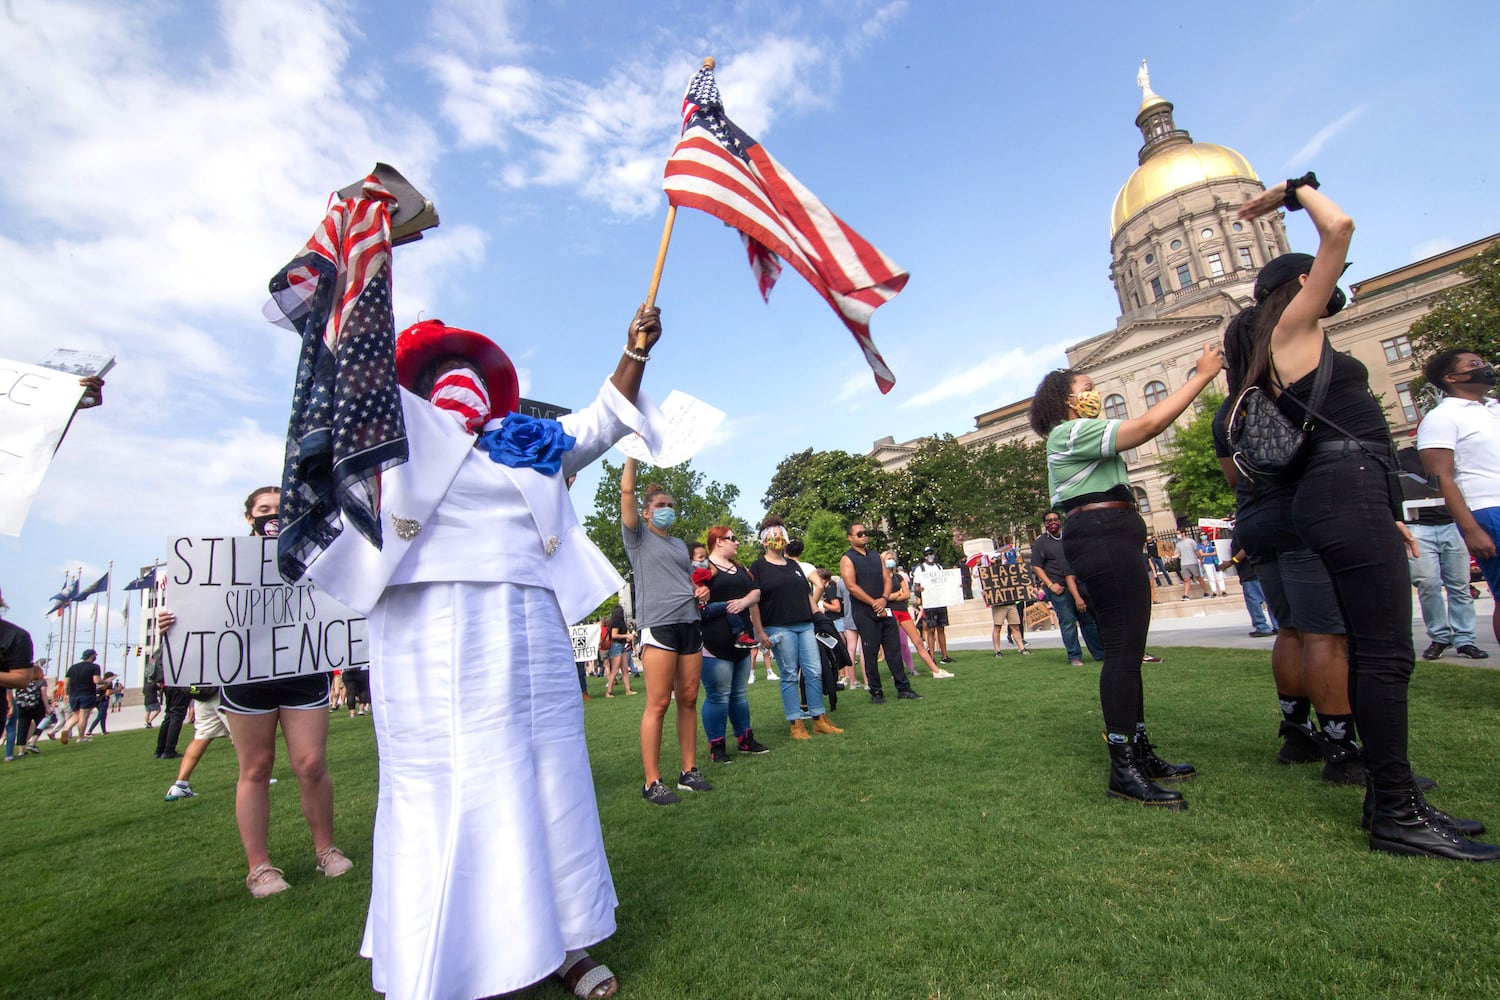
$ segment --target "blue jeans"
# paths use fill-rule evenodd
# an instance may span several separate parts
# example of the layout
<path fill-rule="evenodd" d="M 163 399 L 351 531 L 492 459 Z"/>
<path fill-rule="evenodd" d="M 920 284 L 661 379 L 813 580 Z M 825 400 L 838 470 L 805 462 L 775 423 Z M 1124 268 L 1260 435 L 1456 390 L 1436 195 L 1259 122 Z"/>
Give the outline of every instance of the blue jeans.
<path fill-rule="evenodd" d="M 725 660 L 714 657 L 705 650 L 702 661 L 701 684 L 705 695 L 702 710 L 702 720 L 705 732 L 710 741 L 724 739 L 726 734 L 726 719 L 731 723 L 736 737 L 743 736 L 750 728 L 750 713 L 747 695 L 747 686 L 750 673 L 750 658 L 748 649 L 738 660 Z"/>
<path fill-rule="evenodd" d="M 772 652 L 777 664 L 780 688 L 785 717 L 789 722 L 803 718 L 798 682 L 798 668 L 806 690 L 808 713 L 815 718 L 825 713 L 822 696 L 822 665 L 812 621 L 792 625 L 766 626 L 765 630 L 772 642 Z"/>
<path fill-rule="evenodd" d="M 1269 632 L 1280 627 L 1270 613 L 1260 581 L 1256 579 L 1246 580 L 1241 578 L 1242 595 L 1254 629 L 1258 632 Z"/>
<path fill-rule="evenodd" d="M 1045 592 L 1047 600 L 1057 615 L 1063 643 L 1070 661 L 1082 661 L 1082 651 L 1079 644 L 1080 627 L 1090 654 L 1096 661 L 1102 661 L 1104 656 L 1103 645 L 1100 639 L 1097 626 L 1091 613 L 1087 611 L 1079 612 L 1069 591 L 1065 588 L 1062 594 L 1055 594 L 1049 588 Z"/>
<path fill-rule="evenodd" d="M 1469 589 L 1469 553 L 1457 525 L 1452 523 L 1445 525 L 1410 524 L 1409 529 L 1418 542 L 1420 556 L 1408 559 L 1412 583 L 1416 588 L 1425 629 L 1431 641 L 1456 646 L 1475 644 L 1476 615 Z"/>

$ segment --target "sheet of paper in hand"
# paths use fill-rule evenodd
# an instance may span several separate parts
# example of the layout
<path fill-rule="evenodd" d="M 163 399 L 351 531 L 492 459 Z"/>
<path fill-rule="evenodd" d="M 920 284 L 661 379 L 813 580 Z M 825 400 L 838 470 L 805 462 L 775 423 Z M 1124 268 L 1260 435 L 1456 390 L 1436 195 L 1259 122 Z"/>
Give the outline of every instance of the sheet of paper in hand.
<path fill-rule="evenodd" d="M 83 391 L 77 376 L 44 367 L 0 359 L 0 535 L 19 535 L 42 480 Z"/>
<path fill-rule="evenodd" d="M 104 376 L 115 366 L 115 357 L 106 352 L 95 352 L 66 348 L 55 348 L 45 357 L 37 362 L 38 366 L 70 373 L 79 377 Z"/>
<path fill-rule="evenodd" d="M 962 572 L 957 569 L 947 569 L 939 572 L 923 574 L 922 606 L 926 609 L 957 607 L 963 604 L 962 585 Z"/>
<path fill-rule="evenodd" d="M 666 421 L 659 453 L 654 456 L 649 453 L 645 442 L 637 433 L 632 433 L 617 443 L 616 447 L 630 457 L 661 467 L 671 467 L 689 459 L 705 445 L 724 420 L 725 413 L 706 403 L 678 390 L 672 390 L 659 408 Z"/>
<path fill-rule="evenodd" d="M 253 536 L 233 537 L 180 537 L 169 540 L 166 578 L 169 583 L 169 609 L 178 617 L 164 638 L 164 665 L 168 686 L 245 684 L 370 665 L 365 618 L 334 600 L 307 580 L 292 586 L 284 582 L 277 568 L 276 539 Z"/>

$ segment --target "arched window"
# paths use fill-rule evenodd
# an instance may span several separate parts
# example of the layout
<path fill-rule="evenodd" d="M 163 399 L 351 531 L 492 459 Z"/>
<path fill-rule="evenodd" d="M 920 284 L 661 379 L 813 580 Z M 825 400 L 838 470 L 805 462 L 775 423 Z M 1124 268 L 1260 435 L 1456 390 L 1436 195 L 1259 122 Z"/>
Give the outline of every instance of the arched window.
<path fill-rule="evenodd" d="M 1153 380 L 1146 385 L 1144 389 L 1144 398 L 1148 407 L 1153 406 L 1167 397 L 1169 394 L 1167 387 L 1163 382 Z"/>
<path fill-rule="evenodd" d="M 1111 394 L 1103 400 L 1103 414 L 1107 419 L 1122 420 L 1128 419 L 1128 413 L 1124 397 L 1118 394 Z"/>
<path fill-rule="evenodd" d="M 1151 512 L 1150 502 L 1144 489 L 1136 486 L 1132 486 L 1131 490 L 1136 502 L 1139 513 L 1146 514 Z"/>

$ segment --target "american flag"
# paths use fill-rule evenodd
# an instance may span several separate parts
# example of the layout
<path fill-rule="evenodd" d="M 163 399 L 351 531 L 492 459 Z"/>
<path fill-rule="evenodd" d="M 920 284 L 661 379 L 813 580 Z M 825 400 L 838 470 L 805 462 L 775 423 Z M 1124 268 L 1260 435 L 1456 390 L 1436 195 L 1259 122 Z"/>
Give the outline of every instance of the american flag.
<path fill-rule="evenodd" d="M 466 430 L 477 435 L 490 418 L 491 404 L 484 385 L 471 369 L 453 369 L 438 378 L 434 384 L 430 400 L 436 407 L 453 413 Z"/>
<path fill-rule="evenodd" d="M 286 581 L 300 580 L 307 564 L 342 532 L 345 521 L 380 548 L 380 472 L 407 461 L 408 451 L 394 360 L 394 323 L 391 301 L 389 208 L 396 199 L 371 174 L 358 194 L 348 199 L 333 198 L 325 218 L 300 253 L 270 281 L 275 312 L 303 338 L 286 445 L 280 507 L 279 568 Z"/>
<path fill-rule="evenodd" d="M 666 165 L 664 185 L 670 204 L 708 212 L 741 232 L 761 294 L 767 297 L 780 273 L 782 259 L 800 273 L 839 315 L 861 347 L 883 394 L 894 386 L 894 377 L 870 338 L 869 323 L 874 310 L 900 293 L 910 276 L 838 218 L 759 144 L 726 117 L 711 67 L 705 66 L 693 77 L 683 101 L 681 137 Z"/>

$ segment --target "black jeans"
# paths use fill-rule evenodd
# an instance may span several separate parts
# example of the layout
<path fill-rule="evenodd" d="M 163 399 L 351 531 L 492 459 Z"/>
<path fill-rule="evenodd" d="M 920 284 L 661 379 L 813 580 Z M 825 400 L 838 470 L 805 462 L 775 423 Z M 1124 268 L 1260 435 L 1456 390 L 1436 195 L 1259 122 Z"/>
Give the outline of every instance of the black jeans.
<path fill-rule="evenodd" d="M 1347 633 L 1350 666 L 1349 693 L 1359 731 L 1365 740 L 1366 763 L 1379 788 L 1403 787 L 1413 780 L 1407 756 L 1407 687 L 1415 664 L 1412 636 L 1412 589 L 1405 550 L 1388 502 L 1387 469 L 1379 462 L 1357 452 L 1315 456 L 1300 478 L 1293 503 L 1294 524 L 1305 543 L 1320 556 L 1329 573 Z"/>
<path fill-rule="evenodd" d="M 866 680 L 872 695 L 883 694 L 877 660 L 880 650 L 884 648 L 886 663 L 898 691 L 910 691 L 910 687 L 900 650 L 899 627 L 891 614 L 877 618 L 869 606 L 855 602 L 854 607 L 855 624 L 861 640 Z"/>
<path fill-rule="evenodd" d="M 1141 667 L 1151 615 L 1150 581 L 1138 568 L 1146 533 L 1144 521 L 1133 509 L 1107 508 L 1083 511 L 1069 516 L 1064 527 L 1063 546 L 1069 565 L 1086 586 L 1089 610 L 1097 623 L 1104 654 L 1100 675 L 1100 702 L 1108 733 L 1134 735 L 1137 723 L 1144 721 Z"/>
<path fill-rule="evenodd" d="M 157 753 L 176 752 L 179 735 L 192 697 L 185 688 L 166 688 L 164 698 L 165 706 L 163 715 L 158 725 Z"/>

